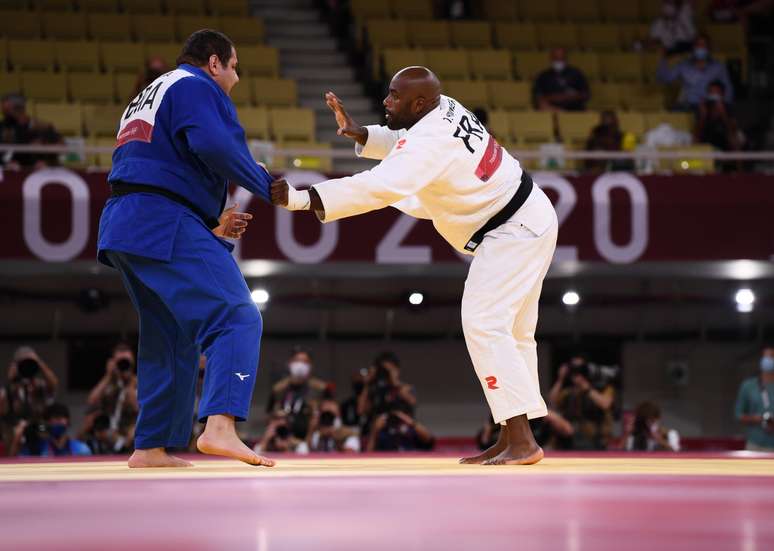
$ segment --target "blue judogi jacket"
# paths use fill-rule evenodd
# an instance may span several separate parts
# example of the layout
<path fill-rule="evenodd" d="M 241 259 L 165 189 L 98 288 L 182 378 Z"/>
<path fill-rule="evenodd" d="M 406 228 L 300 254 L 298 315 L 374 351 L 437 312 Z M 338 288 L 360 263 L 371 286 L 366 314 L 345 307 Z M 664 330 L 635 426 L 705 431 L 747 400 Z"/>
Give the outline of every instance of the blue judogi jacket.
<path fill-rule="evenodd" d="M 208 218 L 218 218 L 224 208 L 229 182 L 238 184 L 270 203 L 269 188 L 272 178 L 251 156 L 232 101 L 209 75 L 197 67 L 184 64 L 161 76 L 147 87 L 128 105 L 121 118 L 109 181 L 155 186 L 182 197 Z M 98 243 L 98 259 L 109 265 L 101 251 L 114 250 L 169 262 L 180 216 L 193 212 L 178 202 L 156 194 L 135 193 L 109 199 L 101 216 Z"/>

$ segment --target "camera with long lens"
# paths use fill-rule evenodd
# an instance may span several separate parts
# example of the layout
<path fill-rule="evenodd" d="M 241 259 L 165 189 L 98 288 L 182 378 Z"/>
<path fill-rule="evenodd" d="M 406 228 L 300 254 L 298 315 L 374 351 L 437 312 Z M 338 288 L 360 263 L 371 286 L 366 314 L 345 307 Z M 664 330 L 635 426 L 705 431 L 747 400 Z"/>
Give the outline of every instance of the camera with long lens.
<path fill-rule="evenodd" d="M 32 358 L 26 358 L 17 362 L 18 378 L 22 380 L 30 380 L 34 378 L 39 372 L 40 368 L 38 361 Z"/>
<path fill-rule="evenodd" d="M 116 366 L 117 370 L 122 373 L 126 373 L 131 371 L 133 367 L 133 362 L 126 358 L 122 358 L 116 361 Z"/>

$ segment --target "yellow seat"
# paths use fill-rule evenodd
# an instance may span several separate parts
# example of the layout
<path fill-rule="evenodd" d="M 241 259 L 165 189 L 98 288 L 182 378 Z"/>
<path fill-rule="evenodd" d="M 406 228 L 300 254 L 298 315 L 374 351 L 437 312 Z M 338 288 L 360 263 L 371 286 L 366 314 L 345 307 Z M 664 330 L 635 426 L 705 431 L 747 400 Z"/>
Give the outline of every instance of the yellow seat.
<path fill-rule="evenodd" d="M 404 48 L 409 46 L 410 42 L 408 32 L 408 28 L 406 22 L 398 20 L 369 20 L 366 26 L 366 34 L 368 42 L 372 45 L 374 49 L 379 50 L 386 48 Z"/>
<path fill-rule="evenodd" d="M 590 97 L 587 107 L 592 110 L 598 111 L 607 110 L 617 110 L 623 108 L 620 85 L 616 83 L 596 82 L 592 81 L 590 84 Z"/>
<path fill-rule="evenodd" d="M 391 17 L 392 12 L 389 0 L 350 0 L 350 10 L 353 17 L 357 20 L 365 21 L 372 19 L 387 19 Z"/>
<path fill-rule="evenodd" d="M 694 118 L 691 113 L 674 112 L 658 111 L 660 112 L 644 113 L 647 130 L 653 129 L 661 124 L 667 124 L 678 130 L 691 133 L 694 125 Z"/>
<path fill-rule="evenodd" d="M 278 147 L 291 149 L 301 149 L 311 151 L 300 155 L 287 156 L 282 154 L 276 154 L 273 159 L 272 168 L 290 168 L 328 172 L 332 171 L 332 159 L 330 155 L 325 154 L 332 149 L 331 144 L 312 141 L 296 140 L 288 140 L 277 143 Z M 321 154 L 315 155 L 316 152 Z"/>
<path fill-rule="evenodd" d="M 20 73 L 16 72 L 0 72 L 0 95 L 4 95 L 10 93 L 21 93 L 21 88 Z"/>
<path fill-rule="evenodd" d="M 544 52 L 515 52 L 513 55 L 518 75 L 522 79 L 533 81 L 540 73 L 549 68 L 549 63 L 548 54 Z"/>
<path fill-rule="evenodd" d="M 488 108 L 489 103 L 488 92 L 486 83 L 478 81 L 452 80 L 448 80 L 443 83 L 443 89 L 445 94 L 457 100 L 470 110 L 481 108 Z"/>
<path fill-rule="evenodd" d="M 143 44 L 135 43 L 113 42 L 104 42 L 100 44 L 100 53 L 103 65 L 108 71 L 115 72 L 131 72 L 135 74 L 143 69 L 145 56 Z"/>
<path fill-rule="evenodd" d="M 171 16 L 143 14 L 132 16 L 133 29 L 134 35 L 141 41 L 162 42 L 166 41 L 171 42 L 175 40 L 175 17 Z"/>
<path fill-rule="evenodd" d="M 601 73 L 598 55 L 593 52 L 571 52 L 568 57 L 568 64 L 575 67 L 581 71 L 588 80 L 596 80 L 601 77 Z"/>
<path fill-rule="evenodd" d="M 249 16 L 249 11 L 248 0 L 208 0 L 209 9 L 214 15 L 244 17 Z"/>
<path fill-rule="evenodd" d="M 65 102 L 67 99 L 67 89 L 65 75 L 60 73 L 42 72 L 22 72 L 21 77 L 22 92 L 26 97 L 37 101 L 60 102 Z"/>
<path fill-rule="evenodd" d="M 600 0 L 600 5 L 603 17 L 608 23 L 636 22 L 640 20 L 640 13 L 638 1 L 633 0 L 625 1 L 619 0 Z"/>
<path fill-rule="evenodd" d="M 491 135 L 502 145 L 504 141 L 510 141 L 510 119 L 507 111 L 499 110 L 493 110 L 488 112 L 488 122 L 486 126 Z"/>
<path fill-rule="evenodd" d="M 99 71 L 101 65 L 100 60 L 98 46 L 95 42 L 83 41 L 63 41 L 56 43 L 54 49 L 56 56 L 57 63 L 60 69 L 66 71 Z"/>
<path fill-rule="evenodd" d="M 283 106 L 291 107 L 297 104 L 298 98 L 297 85 L 295 81 L 290 79 L 281 79 L 251 78 L 250 84 L 256 104 L 270 107 Z"/>
<path fill-rule="evenodd" d="M 584 49 L 596 51 L 616 51 L 620 49 L 620 35 L 618 26 L 611 24 L 586 24 L 579 26 L 579 43 Z"/>
<path fill-rule="evenodd" d="M 538 37 L 540 45 L 543 49 L 548 49 L 556 47 L 563 47 L 573 51 L 579 47 L 578 33 L 576 25 L 565 23 L 543 23 L 537 25 Z"/>
<path fill-rule="evenodd" d="M 652 85 L 632 84 L 622 84 L 621 89 L 622 103 L 627 109 L 635 111 L 663 111 L 665 104 L 664 86 L 657 84 Z"/>
<path fill-rule="evenodd" d="M 16 10 L 20 11 L 28 9 L 28 5 L 27 0 L 4 0 L 3 5 L 5 10 Z"/>
<path fill-rule="evenodd" d="M 55 63 L 54 51 L 52 43 L 44 41 L 32 40 L 9 40 L 8 45 L 8 52 L 10 61 L 15 70 L 29 69 L 44 70 L 52 69 Z"/>
<path fill-rule="evenodd" d="M 483 11 L 485 18 L 491 21 L 504 21 L 515 20 L 518 16 L 518 8 L 516 2 L 513 0 L 484 0 L 483 5 Z"/>
<path fill-rule="evenodd" d="M 505 82 L 492 82 L 488 83 L 489 96 L 491 105 L 497 109 L 514 110 L 527 110 L 531 108 L 532 102 L 531 84 L 526 82 L 507 81 Z"/>
<path fill-rule="evenodd" d="M 442 81 L 445 79 L 469 79 L 470 71 L 467 52 L 461 50 L 439 49 L 430 49 L 425 51 L 426 64 Z"/>
<path fill-rule="evenodd" d="M 515 111 L 509 113 L 511 133 L 511 137 L 515 140 L 521 143 L 542 143 L 554 141 L 554 133 L 552 115 L 550 112 L 538 111 L 521 112 Z"/>
<path fill-rule="evenodd" d="M 535 25 L 531 23 L 525 23 L 497 22 L 495 25 L 495 34 L 497 45 L 502 48 L 514 50 L 536 50 L 539 44 L 537 34 L 537 30 Z"/>
<path fill-rule="evenodd" d="M 2 10 L 0 13 L 0 36 L 4 36 L 13 39 L 28 39 L 39 38 L 41 35 L 41 24 L 37 13 L 32 13 L 23 11 L 9 10 Z"/>
<path fill-rule="evenodd" d="M 636 43 L 642 44 L 649 40 L 649 24 L 633 23 L 620 23 L 616 25 L 619 31 L 619 41 L 623 50 L 631 50 Z"/>
<path fill-rule="evenodd" d="M 408 66 L 421 65 L 427 65 L 425 52 L 421 50 L 399 49 L 386 49 L 383 53 L 384 69 L 385 75 L 389 77 L 393 75 L 398 71 Z"/>
<path fill-rule="evenodd" d="M 241 46 L 238 51 L 239 67 L 243 73 L 252 76 L 277 77 L 279 74 L 279 58 L 277 49 L 269 46 L 259 45 Z"/>
<path fill-rule="evenodd" d="M 79 0 L 78 4 L 83 11 L 89 13 L 118 13 L 120 10 L 119 0 Z"/>
<path fill-rule="evenodd" d="M 470 48 L 491 48 L 492 44 L 492 31 L 489 22 L 467 21 L 454 21 L 450 25 L 452 44 L 457 47 Z"/>
<path fill-rule="evenodd" d="M 746 51 L 746 44 L 744 32 L 741 24 L 715 24 L 706 26 L 705 31 L 709 36 L 713 47 L 716 51 L 726 54 L 733 54 L 738 55 Z"/>
<path fill-rule="evenodd" d="M 662 3 L 657 1 L 647 0 L 639 0 L 640 15 L 643 21 L 651 22 L 651 21 L 662 16 Z M 699 10 L 699 6 L 694 6 L 694 12 Z"/>
<path fill-rule="evenodd" d="M 86 15 L 87 21 L 88 33 L 91 38 L 95 40 L 114 41 L 130 41 L 132 37 L 131 24 L 131 18 L 125 14 L 110 14 L 97 13 Z"/>
<path fill-rule="evenodd" d="M 249 80 L 245 77 L 238 82 L 230 91 L 229 96 L 235 106 L 245 106 L 254 104 L 253 100 Z"/>
<path fill-rule="evenodd" d="M 521 18 L 528 21 L 542 22 L 557 21 L 560 19 L 560 9 L 559 0 L 519 0 L 519 10 L 521 14 Z"/>
<path fill-rule="evenodd" d="M 392 0 L 393 13 L 397 18 L 409 20 L 420 19 L 433 19 L 433 9 L 431 0 Z"/>
<path fill-rule="evenodd" d="M 616 113 L 621 131 L 625 133 L 632 133 L 640 142 L 646 130 L 645 119 L 642 113 L 638 112 L 623 112 L 620 111 Z"/>
<path fill-rule="evenodd" d="M 431 48 L 437 48 L 448 47 L 451 42 L 450 30 L 448 22 L 440 21 L 409 20 L 408 24 L 409 38 L 412 45 L 416 47 Z"/>
<path fill-rule="evenodd" d="M 124 0 L 123 3 L 125 9 L 128 13 L 137 14 L 162 14 L 163 9 L 161 0 Z"/>
<path fill-rule="evenodd" d="M 648 82 L 652 82 L 653 83 L 658 82 L 657 77 L 657 70 L 661 60 L 661 55 L 657 52 L 642 52 L 642 62 L 644 79 Z"/>
<path fill-rule="evenodd" d="M 593 112 L 559 112 L 557 115 L 559 130 L 562 141 L 573 146 L 582 146 L 586 143 L 591 131 L 599 123 L 599 115 Z"/>
<path fill-rule="evenodd" d="M 571 22 L 596 22 L 601 20 L 601 13 L 597 0 L 563 0 L 561 8 L 561 12 L 565 20 Z"/>
<path fill-rule="evenodd" d="M 227 16 L 220 18 L 220 23 L 218 28 L 239 46 L 245 44 L 262 44 L 265 40 L 265 28 L 262 20 L 254 18 L 243 18 Z"/>
<path fill-rule="evenodd" d="M 203 29 L 207 29 L 220 30 L 220 26 L 217 18 L 197 15 L 181 15 L 176 18 L 176 31 L 177 39 L 181 44 L 192 34 L 196 31 Z M 233 37 L 228 37 L 233 40 L 237 40 Z"/>
<path fill-rule="evenodd" d="M 37 119 L 52 124 L 60 134 L 68 136 L 79 136 L 83 134 L 83 120 L 81 106 L 78 104 L 40 102 L 36 104 L 35 110 Z"/>
<path fill-rule="evenodd" d="M 87 36 L 87 30 L 86 21 L 82 13 L 42 13 L 42 19 L 43 31 L 45 36 L 50 39 L 84 40 Z"/>
<path fill-rule="evenodd" d="M 600 64 L 603 75 L 607 80 L 617 82 L 641 82 L 643 79 L 643 71 L 640 54 L 635 53 L 604 53 L 600 55 Z"/>
<path fill-rule="evenodd" d="M 290 140 L 315 141 L 315 116 L 313 110 L 304 108 L 274 108 L 269 111 L 269 118 L 272 134 L 276 139 L 281 141 Z"/>
<path fill-rule="evenodd" d="M 35 9 L 41 12 L 68 12 L 73 11 L 74 8 L 72 0 L 33 0 L 32 4 Z"/>
<path fill-rule="evenodd" d="M 481 50 L 468 52 L 469 64 L 472 73 L 476 78 L 490 80 L 510 80 L 513 76 L 512 71 L 511 56 L 510 52 L 503 50 Z"/>
<path fill-rule="evenodd" d="M 263 107 L 238 107 L 237 112 L 239 121 L 243 128 L 248 139 L 252 139 L 269 140 L 269 134 L 268 111 Z"/>
<path fill-rule="evenodd" d="M 94 166 L 108 171 L 112 166 L 112 154 L 115 148 L 116 141 L 115 138 L 105 137 L 101 137 L 99 138 L 93 138 L 89 140 L 88 145 L 110 149 L 103 153 L 89 155 L 87 161 L 90 166 Z"/>
<path fill-rule="evenodd" d="M 202 15 L 206 13 L 205 0 L 165 0 L 166 2 L 167 11 L 174 14 L 195 15 Z"/>
<path fill-rule="evenodd" d="M 83 105 L 83 118 L 87 134 L 93 136 L 116 136 L 121 116 L 126 108 L 124 105 L 94 104 Z"/>
<path fill-rule="evenodd" d="M 115 89 L 113 75 L 94 72 L 72 72 L 67 75 L 69 84 L 70 98 L 74 101 L 97 103 L 113 103 L 115 100 Z"/>
<path fill-rule="evenodd" d="M 138 82 L 138 74 L 122 73 L 116 73 L 114 76 L 116 94 L 119 104 L 127 105 L 137 94 Z"/>
<path fill-rule="evenodd" d="M 150 42 L 144 44 L 144 60 L 154 56 L 160 56 L 166 63 L 168 67 L 176 67 L 176 61 L 180 54 L 182 49 L 181 45 L 177 43 L 155 42 Z M 241 55 L 240 57 L 240 64 L 241 62 Z"/>

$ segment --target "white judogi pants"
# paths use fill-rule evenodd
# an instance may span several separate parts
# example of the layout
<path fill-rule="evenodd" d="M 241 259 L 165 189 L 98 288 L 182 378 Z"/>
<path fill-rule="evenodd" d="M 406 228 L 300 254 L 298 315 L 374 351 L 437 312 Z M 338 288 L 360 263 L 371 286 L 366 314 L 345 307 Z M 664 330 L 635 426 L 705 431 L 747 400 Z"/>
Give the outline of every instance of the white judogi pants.
<path fill-rule="evenodd" d="M 529 419 L 547 415 L 547 409 L 539 388 L 535 334 L 538 316 L 538 304 L 543 282 L 555 250 L 558 228 L 556 216 L 550 201 L 536 185 L 530 197 L 523 207 L 507 222 L 486 234 L 476 251 L 465 285 L 462 301 L 462 324 L 467 347 L 495 421 L 499 424 L 512 417 L 527 414 Z"/>

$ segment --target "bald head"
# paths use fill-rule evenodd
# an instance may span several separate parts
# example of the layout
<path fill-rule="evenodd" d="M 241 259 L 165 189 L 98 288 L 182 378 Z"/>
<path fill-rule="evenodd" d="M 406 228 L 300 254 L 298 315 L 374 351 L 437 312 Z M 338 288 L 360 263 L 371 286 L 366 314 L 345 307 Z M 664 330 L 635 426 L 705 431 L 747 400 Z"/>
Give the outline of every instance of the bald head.
<path fill-rule="evenodd" d="M 427 68 L 419 66 L 411 66 L 403 69 L 394 75 L 390 83 L 389 92 L 383 103 L 386 111 L 387 126 L 393 130 L 410 128 L 430 111 L 436 107 L 440 100 L 441 86 L 438 77 Z"/>

